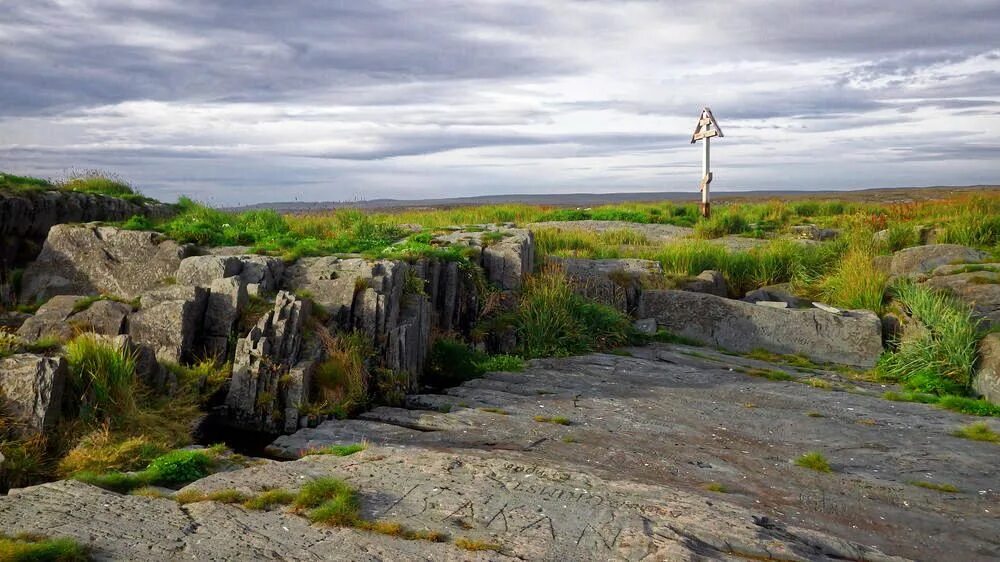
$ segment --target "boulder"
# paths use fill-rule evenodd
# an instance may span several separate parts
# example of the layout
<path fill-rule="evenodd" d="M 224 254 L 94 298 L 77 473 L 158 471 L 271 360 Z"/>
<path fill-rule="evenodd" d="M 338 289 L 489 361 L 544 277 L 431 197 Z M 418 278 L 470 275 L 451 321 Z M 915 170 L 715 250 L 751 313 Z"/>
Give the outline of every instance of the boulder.
<path fill-rule="evenodd" d="M 86 297 L 74 295 L 60 295 L 52 298 L 38 309 L 35 315 L 27 319 L 18 330 L 17 334 L 24 339 L 32 342 L 44 337 L 53 337 L 63 340 L 69 340 L 73 335 L 73 328 L 66 322 L 73 313 L 77 303 L 85 299 Z"/>
<path fill-rule="evenodd" d="M 186 285 L 209 287 L 214 280 L 238 275 L 242 268 L 242 264 L 238 256 L 224 256 L 208 255 L 206 256 L 193 256 L 183 259 L 180 263 L 175 277 L 178 283 Z"/>
<path fill-rule="evenodd" d="M 32 354 L 17 354 L 0 360 L 0 398 L 6 403 L 4 410 L 14 421 L 16 426 L 23 428 L 20 433 L 27 434 L 41 432 L 50 427 L 58 420 L 68 371 L 65 359 L 61 357 L 48 357 Z"/>
<path fill-rule="evenodd" d="M 803 239 L 817 241 L 823 241 L 836 239 L 840 235 L 840 230 L 829 228 L 821 228 L 816 225 L 809 224 L 805 225 L 792 226 L 791 231 L 794 236 Z"/>
<path fill-rule="evenodd" d="M 57 225 L 51 229 L 38 259 L 30 264 L 25 272 L 22 284 L 22 295 L 27 302 L 45 300 L 54 295 L 90 294 L 109 294 L 131 299 L 161 284 L 175 275 L 182 259 L 190 253 L 191 248 L 174 242 L 155 232 L 133 231 L 110 227 L 88 224 L 84 225 Z"/>
<path fill-rule="evenodd" d="M 672 333 L 725 349 L 740 352 L 749 352 L 759 348 L 782 354 L 801 354 L 817 362 L 836 363 L 865 368 L 872 367 L 882 352 L 881 324 L 876 314 L 866 311 L 855 311 L 833 314 L 817 309 L 777 309 L 704 294 L 672 290 L 658 290 L 643 292 L 640 309 L 640 317 L 655 317 L 659 326 Z"/>
<path fill-rule="evenodd" d="M 309 313 L 309 302 L 298 299 L 289 292 L 281 291 L 277 295 L 273 309 L 262 318 L 246 337 L 237 341 L 233 366 L 233 373 L 225 403 L 227 408 L 227 422 L 234 427 L 278 434 L 286 429 L 285 417 L 290 408 L 298 409 L 302 404 L 303 389 L 308 388 L 306 377 L 312 370 L 302 369 L 295 371 L 300 377 L 298 381 L 289 379 L 290 372 L 298 360 L 303 341 L 303 324 Z M 288 388 L 300 388 L 298 392 L 289 393 Z M 295 428 L 299 418 L 295 415 Z"/>
<path fill-rule="evenodd" d="M 810 301 L 797 297 L 792 293 L 790 285 L 786 283 L 762 287 L 748 292 L 741 300 L 752 303 L 757 303 L 761 301 L 787 302 L 787 306 L 791 308 L 808 308 L 811 306 Z"/>
<path fill-rule="evenodd" d="M 134 308 L 129 304 L 112 300 L 98 300 L 82 311 L 71 316 L 68 320 L 68 324 L 75 330 L 90 332 L 108 336 L 116 336 L 125 332 L 127 328 L 127 318 Z"/>
<path fill-rule="evenodd" d="M 980 342 L 979 347 L 980 358 L 977 371 L 973 380 L 973 390 L 990 402 L 1000 405 L 1000 333 L 995 332 L 986 335 Z"/>
<path fill-rule="evenodd" d="M 955 244 L 933 244 L 902 249 L 893 255 L 889 267 L 889 273 L 896 277 L 909 276 L 913 277 L 930 273 L 935 269 L 943 265 L 980 262 L 989 256 L 986 252 Z"/>
<path fill-rule="evenodd" d="M 946 275 L 936 275 L 927 280 L 924 285 L 939 289 L 952 295 L 970 306 L 974 316 L 984 322 L 984 329 L 1000 325 L 1000 273 L 993 271 L 970 271 Z M 943 270 L 939 267 L 935 272 Z"/>
<path fill-rule="evenodd" d="M 706 270 L 697 276 L 679 282 L 678 289 L 693 292 L 711 294 L 722 297 L 728 296 L 728 286 L 721 272 L 713 270 Z"/>
<path fill-rule="evenodd" d="M 134 342 L 139 345 L 146 345 L 152 348 L 158 360 L 168 362 L 179 363 L 193 360 L 196 349 L 195 345 L 200 337 L 207 303 L 208 291 L 201 287 L 181 285 L 175 285 L 145 293 L 140 298 L 140 309 L 129 316 L 128 323 L 128 331 Z"/>
<path fill-rule="evenodd" d="M 660 262 L 637 259 L 588 259 L 548 257 L 546 262 L 559 268 L 565 273 L 575 292 L 592 300 L 612 307 L 627 314 L 634 313 L 638 307 L 643 279 L 650 277 L 660 277 L 664 274 Z"/>

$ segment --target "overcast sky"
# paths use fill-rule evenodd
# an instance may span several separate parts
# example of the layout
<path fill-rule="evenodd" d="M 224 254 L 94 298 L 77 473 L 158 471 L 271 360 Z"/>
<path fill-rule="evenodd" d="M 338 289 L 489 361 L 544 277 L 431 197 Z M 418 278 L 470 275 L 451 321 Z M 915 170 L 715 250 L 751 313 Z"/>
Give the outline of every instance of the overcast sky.
<path fill-rule="evenodd" d="M 710 105 L 726 136 L 713 142 L 714 190 L 769 188 L 806 189 L 1000 182 L 1000 4 L 996 1 L 718 1 L 365 1 L 0 0 L 0 170 L 58 178 L 77 168 L 119 172 L 149 195 L 169 201 L 182 194 L 215 204 L 392 197 L 409 198 L 524 193 L 698 190 L 701 150 L 688 142 L 701 106 Z"/>

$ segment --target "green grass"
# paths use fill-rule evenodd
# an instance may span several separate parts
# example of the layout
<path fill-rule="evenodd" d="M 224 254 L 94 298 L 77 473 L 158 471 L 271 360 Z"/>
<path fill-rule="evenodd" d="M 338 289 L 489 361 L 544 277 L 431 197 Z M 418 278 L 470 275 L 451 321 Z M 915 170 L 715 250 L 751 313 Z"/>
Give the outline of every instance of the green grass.
<path fill-rule="evenodd" d="M 51 538 L 32 533 L 27 533 L 11 536 L 0 532 L 0 561 L 9 562 L 39 562 L 43 561 L 60 562 L 82 562 L 90 560 L 89 549 L 71 538 Z"/>
<path fill-rule="evenodd" d="M 749 369 L 733 369 L 751 376 L 763 378 L 774 381 L 791 381 L 795 380 L 795 377 L 783 371 L 771 369 L 747 368 Z"/>
<path fill-rule="evenodd" d="M 119 421 L 133 415 L 137 409 L 136 398 L 138 382 L 135 374 L 136 356 L 128 350 L 91 334 L 81 334 L 66 344 L 65 351 L 70 373 L 67 388 L 74 404 L 78 405 L 80 417 L 85 420 Z"/>
<path fill-rule="evenodd" d="M 986 422 L 978 422 L 956 429 L 953 433 L 954 436 L 977 441 L 1000 443 L 1000 433 L 996 432 Z"/>
<path fill-rule="evenodd" d="M 794 461 L 797 466 L 807 468 L 818 472 L 831 473 L 832 469 L 827 460 L 821 452 L 809 452 L 801 456 Z"/>
<path fill-rule="evenodd" d="M 903 305 L 921 326 L 908 326 L 906 335 L 898 343 L 898 351 L 884 355 L 877 368 L 877 373 L 885 379 L 899 381 L 912 390 L 922 393 L 963 396 L 969 392 L 977 358 L 977 346 L 980 336 L 978 322 L 974 319 L 968 306 L 943 293 L 908 282 L 897 284 L 894 290 L 896 300 Z"/>
<path fill-rule="evenodd" d="M 431 347 L 426 363 L 423 380 L 427 385 L 438 388 L 445 388 L 459 385 L 463 382 L 478 377 L 490 371 L 522 371 L 524 367 L 523 359 L 514 355 L 503 354 L 491 355 L 473 348 L 465 342 L 455 337 L 443 337 L 435 340 Z"/>
<path fill-rule="evenodd" d="M 722 484 L 714 482 L 710 482 L 705 484 L 702 486 L 705 490 L 718 493 L 728 493 L 727 488 Z"/>
<path fill-rule="evenodd" d="M 494 333 L 502 333 L 510 328 L 517 334 L 518 354 L 527 358 L 561 356 L 613 349 L 628 342 L 632 329 L 632 322 L 625 315 L 609 307 L 592 302 L 575 293 L 563 272 L 553 268 L 547 268 L 528 279 L 515 310 L 500 315 L 487 322 Z"/>
<path fill-rule="evenodd" d="M 1000 406 L 983 399 L 971 398 L 966 396 L 950 395 L 940 395 L 909 391 L 899 392 L 889 391 L 881 395 L 885 400 L 904 402 L 915 402 L 935 405 L 940 408 L 954 411 L 970 415 L 985 417 L 1000 417 Z"/>
<path fill-rule="evenodd" d="M 958 493 L 962 491 L 955 486 L 950 484 L 930 482 L 928 481 L 915 480 L 909 482 L 911 485 L 940 492 L 949 493 Z"/>
<path fill-rule="evenodd" d="M 73 478 L 114 492 L 125 493 L 146 486 L 174 486 L 191 482 L 207 476 L 214 461 L 213 456 L 205 450 L 176 450 L 156 458 L 143 470 L 135 473 L 82 471 L 75 474 Z"/>

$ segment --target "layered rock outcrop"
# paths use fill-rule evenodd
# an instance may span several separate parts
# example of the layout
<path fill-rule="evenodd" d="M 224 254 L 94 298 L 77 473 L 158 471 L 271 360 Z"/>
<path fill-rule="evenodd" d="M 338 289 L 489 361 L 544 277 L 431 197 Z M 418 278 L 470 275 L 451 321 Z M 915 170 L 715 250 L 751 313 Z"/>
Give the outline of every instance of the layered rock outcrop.
<path fill-rule="evenodd" d="M 67 363 L 63 357 L 49 357 L 32 354 L 17 354 L 0 360 L 0 399 L 4 414 L 13 420 L 15 429 L 22 434 L 39 433 L 50 427 L 59 419 L 61 404 L 67 376 Z"/>
<path fill-rule="evenodd" d="M 95 194 L 61 191 L 41 191 L 30 193 L 0 193 L 0 266 L 12 267 L 28 262 L 37 256 L 51 227 L 59 224 L 98 221 L 115 221 L 124 220 L 134 215 L 153 216 L 165 216 L 171 212 L 170 206 L 159 204 L 136 204 L 121 199 Z"/>

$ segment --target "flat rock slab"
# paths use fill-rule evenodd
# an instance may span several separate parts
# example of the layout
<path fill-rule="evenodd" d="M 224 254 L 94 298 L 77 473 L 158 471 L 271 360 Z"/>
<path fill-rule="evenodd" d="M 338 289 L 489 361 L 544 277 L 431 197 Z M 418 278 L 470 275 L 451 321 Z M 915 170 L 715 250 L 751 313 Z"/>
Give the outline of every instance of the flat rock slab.
<path fill-rule="evenodd" d="M 892 402 L 880 398 L 886 386 L 852 380 L 839 373 L 816 367 L 780 365 L 697 347 L 656 345 L 626 350 L 631 356 L 598 354 L 560 359 L 534 360 L 522 373 L 491 373 L 440 394 L 410 396 L 409 405 L 424 412 L 384 407 L 368 413 L 365 420 L 330 421 L 275 440 L 272 449 L 291 458 L 306 449 L 367 440 L 411 451 L 428 450 L 455 452 L 459 459 L 488 452 L 513 462 L 602 478 L 608 487 L 643 484 L 672 502 L 680 491 L 700 497 L 705 504 L 735 503 L 776 524 L 809 528 L 840 538 L 878 547 L 883 553 L 919 559 L 993 560 L 1000 557 L 1000 494 L 996 477 L 997 445 L 956 438 L 950 432 L 981 419 L 920 404 Z M 821 473 L 794 465 L 794 459 L 809 451 L 820 451 L 829 461 L 835 472 Z M 913 485 L 917 481 L 954 485 L 960 492 L 938 492 Z M 793 381 L 773 381 L 761 376 L 781 371 Z M 724 487 L 726 494 L 705 491 L 710 482 Z M 419 465 L 406 464 L 406 470 L 422 470 Z M 985 421 L 999 431 L 997 419 Z M 565 417 L 568 425 L 550 422 Z"/>
<path fill-rule="evenodd" d="M 453 538 L 466 538 L 498 545 L 499 551 L 466 552 L 446 543 L 412 541 L 351 529 L 337 529 L 311 525 L 303 518 L 282 510 L 259 512 L 213 502 L 200 502 L 181 506 L 172 500 L 120 495 L 75 481 L 61 481 L 16 491 L 0 500 L 0 522 L 7 533 L 45 532 L 51 536 L 70 537 L 89 545 L 96 560 L 222 560 L 245 559 L 298 560 L 578 560 L 701 559 L 726 560 L 779 555 L 783 560 L 826 560 L 839 559 L 892 560 L 878 551 L 803 529 L 763 525 L 749 511 L 723 503 L 707 504 L 698 497 L 644 485 L 609 483 L 589 475 L 558 470 L 497 456 L 373 449 L 350 457 L 312 456 L 296 462 L 271 464 L 211 476 L 186 488 L 205 492 L 232 489 L 251 494 L 278 487 L 294 490 L 313 478 L 333 476 L 347 481 L 360 492 L 363 516 L 369 519 L 398 522 L 413 530 L 435 530 Z"/>

